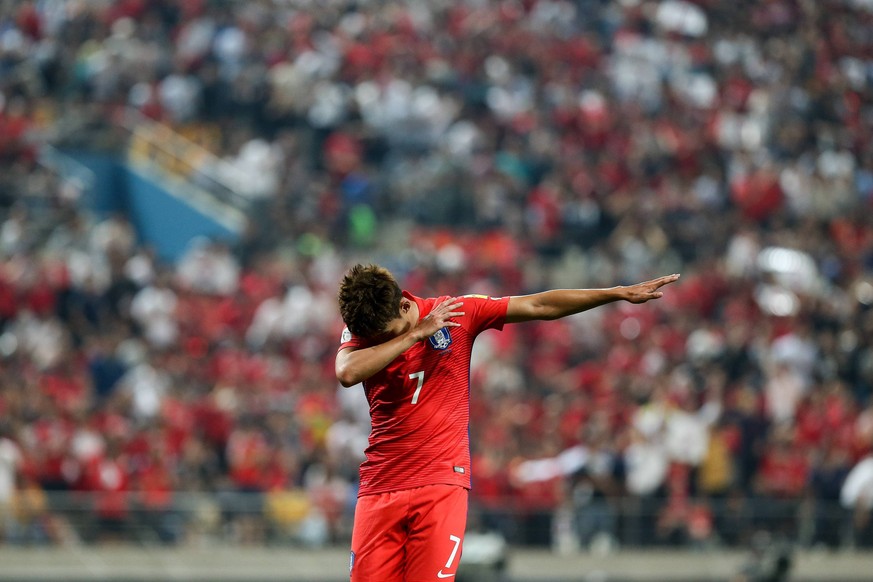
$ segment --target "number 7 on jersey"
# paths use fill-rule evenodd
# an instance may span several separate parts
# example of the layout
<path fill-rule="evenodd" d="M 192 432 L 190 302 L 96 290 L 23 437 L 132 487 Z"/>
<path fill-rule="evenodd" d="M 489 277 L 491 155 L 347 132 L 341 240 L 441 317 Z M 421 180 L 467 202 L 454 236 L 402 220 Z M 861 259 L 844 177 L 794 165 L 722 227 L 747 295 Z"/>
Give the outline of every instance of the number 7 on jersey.
<path fill-rule="evenodd" d="M 417 404 L 421 390 L 423 385 L 424 377 L 424 371 L 421 371 L 409 374 L 408 378 L 417 380 L 417 385 L 412 398 L 411 404 Z"/>

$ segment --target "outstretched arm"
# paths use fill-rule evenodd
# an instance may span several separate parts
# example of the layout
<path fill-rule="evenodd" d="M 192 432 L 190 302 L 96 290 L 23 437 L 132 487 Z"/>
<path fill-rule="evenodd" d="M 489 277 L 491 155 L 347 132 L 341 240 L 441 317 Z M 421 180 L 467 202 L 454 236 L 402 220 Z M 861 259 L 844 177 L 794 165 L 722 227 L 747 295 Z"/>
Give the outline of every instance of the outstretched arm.
<path fill-rule="evenodd" d="M 562 289 L 546 291 L 529 295 L 510 297 L 507 312 L 506 323 L 513 323 L 536 320 L 552 320 L 588 310 L 604 304 L 622 300 L 637 304 L 660 298 L 663 294 L 660 288 L 677 280 L 681 275 L 673 274 L 633 285 L 601 289 Z"/>

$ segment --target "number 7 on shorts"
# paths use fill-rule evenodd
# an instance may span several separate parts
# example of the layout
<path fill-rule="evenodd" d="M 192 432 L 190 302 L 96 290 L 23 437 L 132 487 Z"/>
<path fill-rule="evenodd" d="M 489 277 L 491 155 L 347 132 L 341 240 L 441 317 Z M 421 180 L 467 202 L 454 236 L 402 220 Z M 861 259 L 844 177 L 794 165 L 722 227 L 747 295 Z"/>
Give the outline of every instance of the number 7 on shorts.
<path fill-rule="evenodd" d="M 459 548 L 460 546 L 461 538 L 454 535 L 450 535 L 449 538 L 453 543 L 453 548 L 444 568 L 447 570 L 451 569 Z M 454 576 L 454 573 L 450 574 L 444 573 L 442 569 L 437 574 L 438 578 L 448 578 Z"/>

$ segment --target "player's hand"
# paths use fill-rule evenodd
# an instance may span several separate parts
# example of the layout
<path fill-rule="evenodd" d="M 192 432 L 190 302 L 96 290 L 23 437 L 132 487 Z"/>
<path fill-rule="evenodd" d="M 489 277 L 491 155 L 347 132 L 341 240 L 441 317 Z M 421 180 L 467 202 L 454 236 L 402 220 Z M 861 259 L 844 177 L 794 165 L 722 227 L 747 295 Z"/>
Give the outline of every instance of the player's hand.
<path fill-rule="evenodd" d="M 638 304 L 662 297 L 664 293 L 659 289 L 663 286 L 674 282 L 680 278 L 679 273 L 666 276 L 633 285 L 624 287 L 624 299 L 631 303 Z"/>
<path fill-rule="evenodd" d="M 419 320 L 415 328 L 419 341 L 426 339 L 444 327 L 459 327 L 460 323 L 453 321 L 453 318 L 463 316 L 465 312 L 457 310 L 464 304 L 456 298 L 448 298 L 440 303 L 425 317 Z"/>

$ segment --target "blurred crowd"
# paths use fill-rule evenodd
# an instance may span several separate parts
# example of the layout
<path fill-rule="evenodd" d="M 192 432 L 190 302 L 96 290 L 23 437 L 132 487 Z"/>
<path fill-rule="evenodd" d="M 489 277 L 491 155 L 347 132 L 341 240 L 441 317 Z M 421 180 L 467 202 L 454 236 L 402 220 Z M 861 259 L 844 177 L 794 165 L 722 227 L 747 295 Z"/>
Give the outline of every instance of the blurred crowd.
<path fill-rule="evenodd" d="M 602 287 L 678 272 L 684 276 L 657 303 L 613 305 L 561 321 L 510 326 L 479 338 L 472 373 L 473 527 L 496 529 L 514 542 L 578 549 L 624 544 L 742 544 L 760 528 L 805 544 L 873 546 L 873 35 L 873 3 L 867 0 L 368 0 L 222 0 L 0 1 L 0 539 L 16 542 L 129 537 L 133 519 L 148 520 L 155 539 L 170 543 L 220 529 L 245 543 L 277 536 L 323 544 L 346 536 L 369 421 L 360 388 L 340 389 L 332 362 L 342 327 L 335 305 L 336 286 L 345 268 L 355 260 L 382 262 L 415 294 L 521 294 L 553 287 Z M 124 214 L 96 216 L 83 206 L 83 189 L 39 164 L 40 143 L 78 149 L 116 147 L 113 127 L 130 108 L 194 137 L 226 162 L 218 171 L 253 203 L 249 228 L 239 241 L 196 240 L 177 263 L 161 261 Z M 62 518 L 73 507 L 91 507 L 89 528 L 75 528 Z"/>

